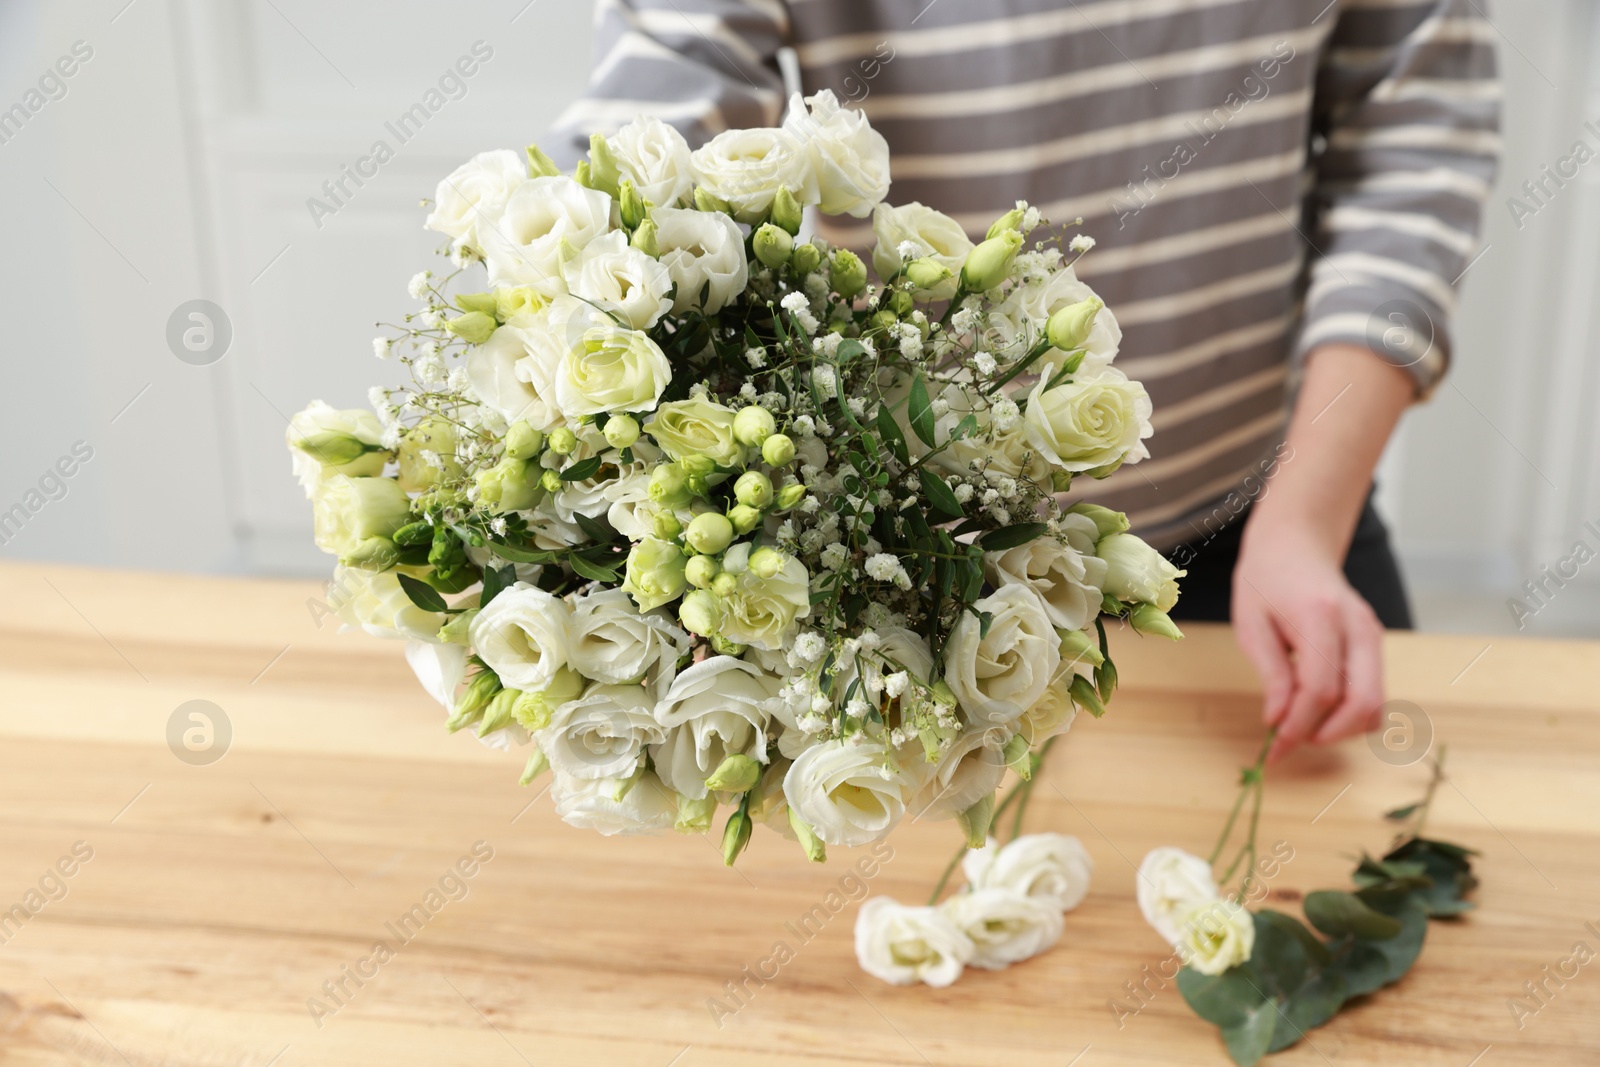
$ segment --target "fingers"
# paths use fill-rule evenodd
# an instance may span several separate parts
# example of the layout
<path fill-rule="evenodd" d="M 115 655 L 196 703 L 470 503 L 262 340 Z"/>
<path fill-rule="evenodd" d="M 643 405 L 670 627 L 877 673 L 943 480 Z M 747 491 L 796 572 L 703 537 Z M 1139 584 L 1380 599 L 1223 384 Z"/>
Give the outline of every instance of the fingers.
<path fill-rule="evenodd" d="M 1345 680 L 1340 668 L 1345 658 L 1342 614 L 1332 602 L 1324 601 L 1311 604 L 1295 618 L 1287 618 L 1289 640 L 1294 650 L 1294 691 L 1268 757 L 1269 761 L 1277 760 L 1313 734 L 1330 711 L 1343 700 Z"/>
<path fill-rule="evenodd" d="M 1345 660 L 1344 669 L 1346 684 L 1344 698 L 1317 730 L 1313 738 L 1316 743 L 1329 743 L 1375 729 L 1384 696 L 1382 653 L 1383 630 L 1372 610 L 1364 601 L 1352 599 L 1343 606 Z"/>
<path fill-rule="evenodd" d="M 1268 726 L 1278 725 L 1287 709 L 1289 697 L 1293 689 L 1293 673 L 1288 647 L 1273 623 L 1269 609 L 1259 598 L 1235 596 L 1233 623 L 1237 642 L 1258 673 L 1263 683 L 1263 723 Z"/>

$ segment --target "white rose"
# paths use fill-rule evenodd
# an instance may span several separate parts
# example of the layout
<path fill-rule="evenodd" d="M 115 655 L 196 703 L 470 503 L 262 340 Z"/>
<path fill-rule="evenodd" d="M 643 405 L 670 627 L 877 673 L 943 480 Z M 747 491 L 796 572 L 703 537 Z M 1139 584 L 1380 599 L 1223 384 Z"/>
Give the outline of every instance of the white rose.
<path fill-rule="evenodd" d="M 1210 862 L 1174 847 L 1160 847 L 1149 852 L 1142 861 L 1137 873 L 1136 890 L 1139 907 L 1147 923 L 1167 942 L 1176 947 L 1181 940 L 1183 919 L 1198 905 L 1204 905 L 1219 900 Z"/>
<path fill-rule="evenodd" d="M 882 202 L 890 186 L 889 148 L 884 137 L 872 128 L 862 111 L 841 107 L 833 92 L 825 89 L 802 101 L 798 93 L 791 98 L 789 112 L 782 126 L 804 143 L 818 191 L 820 212 L 831 215 L 848 214 L 860 219 Z"/>
<path fill-rule="evenodd" d="M 973 958 L 975 947 L 972 940 L 939 908 L 905 906 L 888 897 L 875 897 L 865 901 L 858 912 L 855 928 L 855 946 L 858 963 L 868 974 L 895 985 L 910 985 L 920 981 L 935 987 L 946 987 L 959 978 L 966 963 Z"/>
<path fill-rule="evenodd" d="M 987 636 L 981 636 L 981 620 L 971 612 L 964 613 L 950 634 L 945 651 L 945 677 L 971 722 L 983 724 L 1008 724 L 1015 720 L 1042 695 L 1060 662 L 1059 642 L 1039 594 L 1024 585 L 1005 585 L 975 603 L 976 610 L 993 616 Z"/>
<path fill-rule="evenodd" d="M 1078 279 L 1071 267 L 1064 267 L 1041 281 L 1029 280 L 1015 288 L 1005 303 L 1006 310 L 1016 307 L 1032 322 L 1034 335 L 1042 335 L 1048 318 L 1060 308 L 1098 297 L 1094 290 Z M 1086 353 L 1081 371 L 1092 372 L 1112 362 L 1118 353 L 1122 335 L 1114 315 L 1109 307 L 1100 307 L 1088 336 L 1082 346 Z"/>
<path fill-rule="evenodd" d="M 766 741 L 770 719 L 763 707 L 776 696 L 779 681 L 751 663 L 721 654 L 701 661 L 680 672 L 656 708 L 657 721 L 670 731 L 662 742 L 650 749 L 655 768 L 665 784 L 688 798 L 701 800 L 707 793 L 705 781 L 729 755 L 744 755 L 766 763 Z"/>
<path fill-rule="evenodd" d="M 1024 418 L 1028 442 L 1053 464 L 1073 473 L 1149 458 L 1143 439 L 1153 435 L 1151 402 L 1142 384 L 1131 381 L 1117 368 L 1108 366 L 1086 375 L 1080 371 L 1069 380 L 1047 390 L 1056 367 L 1046 362 L 1039 372 L 1039 379 L 1030 394 Z"/>
<path fill-rule="evenodd" d="M 1002 846 L 992 837 L 985 848 L 968 851 L 963 860 L 964 873 L 973 889 L 1000 889 L 1048 902 L 1059 911 L 1071 910 L 1082 901 L 1088 892 L 1093 865 L 1091 858 L 1076 837 L 1054 833 L 1041 833 L 1021 836 Z"/>
<path fill-rule="evenodd" d="M 725 467 L 742 466 L 746 453 L 734 436 L 733 427 L 737 413 L 734 409 L 709 400 L 691 398 L 662 404 L 653 416 L 644 422 L 643 429 L 667 455 L 677 460 L 692 456 L 706 456 Z"/>
<path fill-rule="evenodd" d="M 995 791 L 1004 776 L 1006 765 L 1002 750 L 1009 737 L 1003 728 L 972 726 L 943 754 L 931 778 L 911 803 L 917 819 L 934 821 L 953 818 Z"/>
<path fill-rule="evenodd" d="M 1039 485 L 1047 485 L 1050 473 L 1049 464 L 1027 440 L 1024 421 L 1020 418 L 1004 432 L 994 427 L 988 408 L 974 410 L 972 384 L 958 381 L 946 387 L 938 395 L 948 406 L 945 414 L 936 418 L 936 437 L 940 440 L 951 440 L 958 424 L 969 414 L 974 416 L 978 426 L 972 434 L 952 441 L 930 460 L 936 468 L 960 477 L 970 477 L 975 465 L 987 474 L 1030 480 Z M 914 455 L 921 455 L 926 451 L 910 429 L 904 408 L 898 408 L 897 414 Z"/>
<path fill-rule="evenodd" d="M 491 286 L 528 286 L 548 298 L 566 291 L 560 269 L 569 250 L 580 250 L 611 229 L 612 200 L 606 193 L 584 187 L 565 175 L 528 179 L 511 194 L 497 223 L 482 233 L 484 253 Z"/>
<path fill-rule="evenodd" d="M 1064 926 L 1062 911 L 1047 901 L 1022 895 L 1003 889 L 986 888 L 960 893 L 943 903 L 941 909 L 975 946 L 969 963 L 986 969 L 999 970 L 1044 952 L 1059 940 Z"/>
<path fill-rule="evenodd" d="M 680 656 L 689 653 L 689 636 L 659 614 L 641 615 L 628 594 L 619 588 L 596 588 L 574 599 L 569 620 L 570 637 L 568 663 L 583 676 L 597 682 L 616 684 L 646 680 L 654 685 L 663 672 L 669 682 Z"/>
<path fill-rule="evenodd" d="M 388 538 L 409 521 L 411 500 L 394 479 L 382 477 L 354 477 L 332 473 L 319 482 L 312 497 L 315 544 L 324 551 L 341 557 L 349 555 L 363 540 L 375 537 Z"/>
<path fill-rule="evenodd" d="M 563 276 L 571 294 L 619 318 L 634 329 L 644 330 L 652 327 L 673 304 L 667 294 L 673 283 L 665 267 L 656 259 L 630 246 L 625 232 L 618 230 L 592 240 L 578 257 L 564 265 Z"/>
<path fill-rule="evenodd" d="M 568 348 L 557 371 L 555 381 L 557 405 L 564 416 L 571 419 L 608 412 L 633 412 L 653 410 L 672 376 L 672 368 L 660 347 L 643 332 L 603 322 L 586 330 L 580 343 Z"/>
<path fill-rule="evenodd" d="M 524 420 L 542 433 L 566 423 L 556 403 L 555 377 L 566 350 L 560 337 L 551 330 L 542 315 L 525 326 L 500 326 L 483 345 L 472 346 L 466 357 L 468 381 L 479 400 L 504 418 L 507 423 Z"/>
<path fill-rule="evenodd" d="M 690 193 L 693 180 L 690 164 L 690 149 L 682 134 L 653 115 L 641 115 L 619 129 L 608 141 L 622 176 L 630 179 L 641 197 L 657 207 L 675 207 Z"/>
<path fill-rule="evenodd" d="M 749 224 L 757 223 L 767 214 L 779 189 L 786 188 L 802 203 L 815 203 L 815 182 L 807 149 L 790 131 L 780 128 L 759 127 L 725 130 L 691 153 L 690 162 L 695 182 L 709 194 L 728 203 L 734 220 Z"/>
<path fill-rule="evenodd" d="M 1181 939 L 1174 945 L 1186 967 L 1205 975 L 1216 976 L 1249 959 L 1253 951 L 1255 931 L 1253 915 L 1235 900 L 1220 899 L 1197 904 L 1180 919 Z"/>
<path fill-rule="evenodd" d="M 1045 534 L 1029 542 L 1001 552 L 985 554 L 984 565 L 987 578 L 994 586 L 1020 585 L 1030 588 L 1038 594 L 1053 626 L 1064 629 L 1081 629 L 1100 613 L 1107 567 L 1105 561 Z M 1067 518 L 1080 519 L 1085 517 L 1073 515 Z"/>
<path fill-rule="evenodd" d="M 888 835 L 904 814 L 903 780 L 890 753 L 878 744 L 823 741 L 802 752 L 795 760 L 784 782 L 784 793 L 790 807 L 827 844 L 851 847 L 879 840 Z"/>
<path fill-rule="evenodd" d="M 672 311 L 679 315 L 693 308 L 699 308 L 709 314 L 722 309 L 742 293 L 748 281 L 748 265 L 745 255 L 742 234 L 734 220 L 725 214 L 688 209 L 656 208 L 650 215 L 657 225 L 659 260 L 676 286 Z M 700 302 L 702 289 L 707 291 L 704 306 Z"/>
<path fill-rule="evenodd" d="M 579 699 L 561 704 L 553 712 L 549 724 L 534 735 L 553 768 L 564 775 L 577 778 L 629 778 L 644 764 L 646 746 L 660 741 L 666 734 L 653 716 L 653 696 L 641 685 L 600 685 L 591 686 Z"/>
<path fill-rule="evenodd" d="M 337 435 L 353 439 L 365 445 L 379 445 L 383 436 L 383 427 L 373 412 L 363 409 L 338 410 L 320 400 L 315 400 L 291 418 L 285 435 L 291 451 L 294 472 L 310 500 L 317 485 L 328 475 L 374 476 L 382 474 L 389 453 L 383 450 L 367 451 L 349 458 L 336 446 L 315 447 L 322 435 Z M 301 442 L 311 442 L 312 448 L 296 447 Z"/>
<path fill-rule="evenodd" d="M 504 686 L 525 691 L 542 691 L 549 686 L 560 668 L 568 665 L 570 652 L 570 609 L 564 601 L 537 587 L 519 582 L 504 590 L 474 617 L 468 628 L 470 643 L 479 657 L 498 674 Z"/>
<path fill-rule="evenodd" d="M 720 599 L 723 612 L 721 636 L 728 640 L 767 650 L 781 649 L 792 637 L 798 620 L 809 616 L 811 612 L 809 576 L 803 564 L 791 556 L 786 557 L 782 569 L 770 578 L 763 578 L 748 569 L 750 543 L 744 542 L 728 548 L 723 557 L 723 569 L 737 579 L 733 592 Z"/>
<path fill-rule="evenodd" d="M 948 216 L 917 201 L 899 206 L 880 204 L 873 209 L 873 226 L 875 241 L 872 257 L 873 267 L 881 279 L 887 279 L 902 267 L 899 247 L 908 241 L 917 248 L 917 258 L 930 256 L 952 271 L 952 278 L 933 291 L 935 298 L 946 299 L 953 295 L 960 270 L 974 245 L 960 224 Z"/>
<path fill-rule="evenodd" d="M 1099 542 L 1096 551 L 1108 566 L 1104 591 L 1120 600 L 1153 604 L 1162 612 L 1170 611 L 1177 601 L 1179 593 L 1177 579 L 1186 574 L 1137 536 L 1125 533 L 1108 534 Z"/>
<path fill-rule="evenodd" d="M 646 770 L 632 778 L 616 779 L 582 779 L 556 774 L 551 788 L 556 814 L 571 826 L 594 830 L 604 835 L 653 833 L 671 828 L 677 817 L 677 800 L 661 783 L 653 772 Z"/>
<path fill-rule="evenodd" d="M 425 221 L 425 228 L 447 235 L 459 244 L 479 250 L 483 248 L 482 236 L 496 225 L 512 195 L 528 181 L 527 162 L 521 153 L 509 150 L 494 150 L 476 155 L 440 182 L 436 190 L 435 206 Z"/>
<path fill-rule="evenodd" d="M 342 622 L 377 637 L 390 638 L 405 638 L 421 642 L 438 642 L 438 631 L 447 619 L 442 613 L 428 612 L 414 605 L 401 586 L 396 571 L 373 572 L 351 567 L 336 567 L 330 594 L 330 599 Z"/>

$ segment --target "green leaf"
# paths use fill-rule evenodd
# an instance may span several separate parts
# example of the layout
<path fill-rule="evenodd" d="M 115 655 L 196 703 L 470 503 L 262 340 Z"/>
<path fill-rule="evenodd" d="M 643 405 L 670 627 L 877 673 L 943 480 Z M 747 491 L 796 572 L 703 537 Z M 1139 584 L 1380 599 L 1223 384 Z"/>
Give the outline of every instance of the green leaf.
<path fill-rule="evenodd" d="M 1046 533 L 1048 527 L 1043 523 L 1032 522 L 1015 524 L 990 531 L 977 538 L 977 543 L 987 552 L 1000 552 L 1029 543 Z"/>
<path fill-rule="evenodd" d="M 1388 811 L 1384 814 L 1384 818 L 1393 821 L 1403 821 L 1411 817 L 1420 807 L 1420 803 L 1414 803 Z"/>
<path fill-rule="evenodd" d="M 1340 1010 L 1347 998 L 1346 978 L 1336 970 L 1314 970 L 1307 979 L 1280 1007 L 1280 1014 L 1268 1052 L 1277 1052 L 1298 1042 L 1306 1032 L 1324 1024 Z"/>
<path fill-rule="evenodd" d="M 596 455 L 573 463 L 561 470 L 559 476 L 561 480 L 566 482 L 586 480 L 594 475 L 599 469 L 603 463 L 603 456 Z"/>
<path fill-rule="evenodd" d="M 1278 1017 L 1276 1006 L 1270 1001 L 1249 1010 L 1243 1021 L 1233 1026 L 1222 1028 L 1221 1034 L 1230 1056 L 1239 1067 L 1254 1067 L 1267 1052 L 1272 1043 L 1274 1030 Z"/>
<path fill-rule="evenodd" d="M 601 544 L 606 544 L 617 540 L 617 533 L 608 526 L 591 517 L 574 511 L 574 517 L 578 526 L 592 541 Z"/>
<path fill-rule="evenodd" d="M 909 464 L 909 451 L 903 432 L 886 406 L 880 404 L 876 417 L 876 422 L 881 438 L 901 464 Z"/>
<path fill-rule="evenodd" d="M 515 566 L 508 564 L 499 568 L 486 566 L 483 573 L 481 593 L 479 607 L 486 607 L 503 590 L 516 582 Z"/>
<path fill-rule="evenodd" d="M 1379 940 L 1393 937 L 1402 931 L 1400 921 L 1370 907 L 1360 898 L 1350 892 L 1333 890 L 1320 890 L 1307 894 L 1302 906 L 1307 918 L 1314 927 L 1331 937 L 1340 937 L 1348 934 L 1368 940 Z"/>
<path fill-rule="evenodd" d="M 1251 1010 L 1266 1003 L 1266 999 L 1247 966 L 1235 966 L 1219 975 L 1209 977 L 1187 967 L 1180 968 L 1176 981 L 1180 993 L 1193 1011 L 1201 1018 L 1223 1028 L 1240 1025 L 1246 1020 Z"/>
<path fill-rule="evenodd" d="M 865 348 L 857 339 L 847 338 L 841 341 L 835 353 L 835 358 L 840 364 L 844 364 L 860 356 L 865 354 Z"/>
<path fill-rule="evenodd" d="M 1313 965 L 1305 940 L 1315 940 L 1299 923 L 1287 916 L 1269 909 L 1263 909 L 1253 915 L 1254 943 L 1249 962 L 1250 969 L 1259 977 L 1262 994 L 1269 996 L 1286 996 L 1304 982 Z"/>
<path fill-rule="evenodd" d="M 401 587 L 413 604 L 423 610 L 431 612 L 443 612 L 448 610 L 448 604 L 436 590 L 426 583 L 409 575 L 397 572 L 397 577 Z"/>
<path fill-rule="evenodd" d="M 592 562 L 577 553 L 570 553 L 566 560 L 574 572 L 582 577 L 595 581 L 610 583 L 615 583 L 618 579 L 617 571 Z"/>
<path fill-rule="evenodd" d="M 1325 943 L 1314 935 L 1303 923 L 1289 915 L 1269 909 L 1263 909 L 1255 915 L 1258 940 L 1264 925 L 1273 928 L 1274 936 L 1285 935 L 1297 940 L 1310 964 L 1325 965 L 1331 958 L 1331 954 Z"/>
<path fill-rule="evenodd" d="M 1388 982 L 1389 960 L 1376 946 L 1385 943 L 1349 938 L 1340 946 L 1327 970 L 1338 973 L 1344 981 L 1347 998 L 1364 995 L 1376 991 Z"/>
<path fill-rule="evenodd" d="M 501 542 L 491 542 L 489 548 L 495 555 L 510 561 L 537 564 L 549 563 L 558 558 L 558 554 L 547 550 L 532 549 Z"/>
<path fill-rule="evenodd" d="M 1470 856 L 1475 855 L 1473 851 L 1448 842 L 1414 838 L 1404 842 L 1385 856 L 1383 860 L 1385 867 L 1400 865 L 1417 866 L 1431 883 L 1420 896 L 1430 915 L 1447 916 L 1459 914 L 1476 906 L 1463 898 L 1479 883 L 1471 869 Z"/>
<path fill-rule="evenodd" d="M 937 510 L 953 518 L 960 518 L 964 516 L 961 504 L 952 491 L 940 476 L 925 467 L 918 470 L 922 488 L 930 503 Z"/>
<path fill-rule="evenodd" d="M 929 447 L 935 447 L 935 418 L 931 408 L 931 403 L 924 378 L 920 372 L 913 377 L 908 398 L 908 415 L 913 432 Z"/>

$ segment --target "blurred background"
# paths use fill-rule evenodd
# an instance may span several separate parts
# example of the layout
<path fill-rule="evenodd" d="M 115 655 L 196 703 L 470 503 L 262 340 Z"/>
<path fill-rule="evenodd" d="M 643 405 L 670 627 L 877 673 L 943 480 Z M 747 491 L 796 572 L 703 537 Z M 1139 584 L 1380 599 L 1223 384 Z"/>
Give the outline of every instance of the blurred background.
<path fill-rule="evenodd" d="M 471 153 L 535 141 L 586 82 L 592 5 L 574 0 L 168 0 L 0 1 L 0 286 L 14 315 L 5 352 L 7 407 L 1 422 L 0 557 L 146 569 L 276 575 L 327 575 L 332 563 L 311 545 L 309 508 L 290 473 L 282 435 L 288 416 L 317 396 L 339 407 L 364 406 L 367 388 L 400 369 L 371 358 L 374 321 L 394 321 L 408 305 L 406 279 L 433 260 L 417 200 Z M 1541 202 L 1520 191 L 1582 141 L 1600 146 L 1600 12 L 1593 0 L 1500 0 L 1488 11 L 1501 35 L 1505 153 L 1499 185 L 1487 204 L 1482 253 L 1464 277 L 1453 371 L 1434 399 L 1410 411 L 1380 470 L 1380 508 L 1394 530 L 1423 629 L 1600 636 L 1600 159 Z M 393 150 L 372 177 L 345 178 L 381 139 Z M 469 56 L 475 71 L 439 93 L 441 76 Z M 421 102 L 426 120 L 397 126 Z M 1535 210 L 1512 212 L 1513 195 Z"/>

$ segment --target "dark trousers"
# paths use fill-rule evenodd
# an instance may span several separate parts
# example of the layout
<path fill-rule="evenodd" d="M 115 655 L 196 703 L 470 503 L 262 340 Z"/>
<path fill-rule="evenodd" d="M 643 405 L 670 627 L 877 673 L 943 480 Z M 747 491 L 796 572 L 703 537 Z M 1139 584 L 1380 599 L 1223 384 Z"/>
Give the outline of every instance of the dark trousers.
<path fill-rule="evenodd" d="M 1238 557 L 1243 526 L 1249 512 L 1247 508 L 1227 526 L 1207 538 L 1197 539 L 1163 554 L 1189 573 L 1179 581 L 1180 599 L 1171 614 L 1174 619 L 1198 621 L 1229 621 L 1231 613 L 1232 574 Z M 1375 510 L 1369 495 L 1357 524 L 1344 565 L 1344 575 L 1359 594 L 1369 603 L 1386 629 L 1408 630 L 1413 627 L 1411 612 L 1397 560 L 1392 549 L 1386 528 Z M 1266 588 L 1264 595 L 1271 599 L 1272 591 Z"/>

